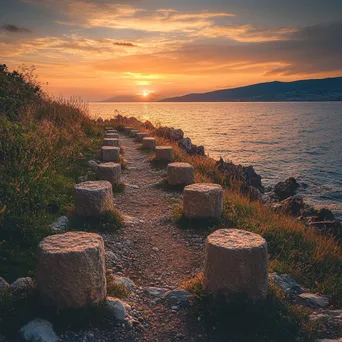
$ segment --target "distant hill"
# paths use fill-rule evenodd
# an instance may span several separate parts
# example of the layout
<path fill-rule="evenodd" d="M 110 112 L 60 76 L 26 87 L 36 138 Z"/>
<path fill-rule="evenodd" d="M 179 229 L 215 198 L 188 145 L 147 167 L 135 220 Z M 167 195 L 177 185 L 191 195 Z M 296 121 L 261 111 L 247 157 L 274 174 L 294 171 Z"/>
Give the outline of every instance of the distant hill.
<path fill-rule="evenodd" d="M 158 99 L 158 95 L 156 94 L 151 93 L 146 98 L 140 95 L 121 95 L 115 96 L 111 98 L 105 100 L 100 102 L 147 102 L 153 102 L 157 100 L 161 98 L 160 95 Z"/>
<path fill-rule="evenodd" d="M 333 78 L 304 80 L 290 82 L 277 82 L 279 81 L 258 84 L 236 88 L 215 91 L 199 94 L 191 94 L 183 96 L 163 99 L 159 102 L 234 102 L 238 101 L 245 102 L 268 102 L 291 101 L 342 101 L 342 77 L 337 77 Z"/>

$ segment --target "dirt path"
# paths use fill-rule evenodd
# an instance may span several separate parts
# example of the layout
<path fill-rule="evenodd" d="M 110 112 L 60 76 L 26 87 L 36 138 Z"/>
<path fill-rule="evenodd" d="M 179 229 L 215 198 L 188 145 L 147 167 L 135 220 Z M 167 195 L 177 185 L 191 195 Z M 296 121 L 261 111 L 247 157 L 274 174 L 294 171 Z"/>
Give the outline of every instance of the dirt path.
<path fill-rule="evenodd" d="M 136 143 L 130 138 L 120 135 L 120 141 L 124 149 L 124 157 L 127 162 L 127 169 L 123 171 L 122 180 L 126 184 L 125 192 L 114 195 L 115 205 L 125 218 L 125 226 L 119 233 L 103 234 L 107 252 L 107 267 L 113 270 L 114 274 L 128 277 L 136 283 L 137 289 L 127 300 L 132 306 L 132 315 L 139 322 L 137 327 L 130 328 L 120 326 L 111 331 L 104 332 L 99 330 L 80 333 L 80 339 L 72 337 L 68 334 L 64 335 L 65 341 L 165 341 L 206 341 L 205 335 L 197 318 L 193 320 L 189 319 L 187 310 L 181 308 L 173 309 L 158 297 L 154 297 L 146 291 L 146 287 L 153 287 L 173 289 L 177 288 L 185 281 L 193 277 L 203 269 L 204 245 L 205 241 L 203 237 L 181 229 L 172 222 L 173 204 L 181 199 L 181 192 L 168 192 L 157 186 L 161 179 L 166 176 L 166 169 L 158 169 L 153 167 L 146 154 L 139 150 L 140 145 Z"/>

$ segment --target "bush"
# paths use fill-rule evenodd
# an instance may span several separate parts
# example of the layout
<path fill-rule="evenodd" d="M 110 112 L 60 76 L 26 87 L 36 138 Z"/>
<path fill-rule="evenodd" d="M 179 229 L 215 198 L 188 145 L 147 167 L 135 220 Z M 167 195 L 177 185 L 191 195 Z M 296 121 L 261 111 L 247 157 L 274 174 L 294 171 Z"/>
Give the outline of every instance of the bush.
<path fill-rule="evenodd" d="M 50 225 L 57 216 L 67 214 L 73 210 L 73 188 L 79 177 L 84 175 L 87 171 L 87 160 L 97 158 L 102 137 L 102 129 L 95 124 L 87 115 L 86 107 L 77 99 L 66 101 L 47 98 L 42 92 L 40 87 L 34 83 L 32 75 L 29 77 L 15 71 L 10 73 L 5 66 L 1 66 L 0 71 L 0 255 L 0 274 L 11 281 L 16 277 L 33 273 L 35 268 L 35 250 L 38 243 L 42 238 L 51 233 Z"/>
<path fill-rule="evenodd" d="M 21 109 L 28 105 L 37 103 L 41 100 L 43 95 L 41 86 L 33 75 L 34 67 L 28 68 L 24 66 L 22 67 L 20 72 L 17 71 L 9 72 L 7 66 L 0 64 L 0 115 L 5 114 L 10 118 L 13 119 L 17 118 Z"/>

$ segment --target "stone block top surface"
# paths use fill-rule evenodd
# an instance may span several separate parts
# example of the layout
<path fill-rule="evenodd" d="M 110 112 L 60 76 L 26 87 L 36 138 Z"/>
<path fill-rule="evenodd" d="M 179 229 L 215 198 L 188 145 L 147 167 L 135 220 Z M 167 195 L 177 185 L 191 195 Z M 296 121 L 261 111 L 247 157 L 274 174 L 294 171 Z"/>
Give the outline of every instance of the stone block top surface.
<path fill-rule="evenodd" d="M 170 150 L 173 148 L 170 146 L 158 146 L 157 145 L 156 150 Z"/>
<path fill-rule="evenodd" d="M 175 163 L 171 163 L 167 166 L 169 167 L 173 167 L 178 168 L 176 167 L 183 168 L 193 168 L 193 166 L 188 163 L 182 162 L 173 162 Z"/>
<path fill-rule="evenodd" d="M 121 169 L 121 165 L 118 163 L 110 162 L 106 162 L 108 163 L 102 163 L 97 166 L 100 168 L 116 168 L 120 167 Z"/>
<path fill-rule="evenodd" d="M 102 150 L 120 150 L 120 148 L 119 147 L 109 146 L 102 146 Z"/>
<path fill-rule="evenodd" d="M 78 184 L 75 185 L 75 190 L 97 191 L 104 190 L 112 187 L 111 183 L 107 181 L 89 181 L 85 182 Z"/>
<path fill-rule="evenodd" d="M 266 244 L 266 240 L 261 236 L 247 231 L 236 229 L 219 229 L 207 237 L 207 242 L 215 246 L 233 250 L 246 249 L 258 248 L 262 247 Z"/>
<path fill-rule="evenodd" d="M 56 254 L 62 254 L 76 252 L 80 252 L 84 251 L 88 249 L 99 248 L 103 248 L 103 240 L 101 236 L 97 234 L 93 233 L 81 232 L 66 232 L 68 233 L 49 236 L 42 240 L 39 245 L 40 248 L 43 253 Z"/>
<path fill-rule="evenodd" d="M 149 141 L 153 141 L 156 139 L 152 137 L 146 137 L 142 140 Z"/>
<path fill-rule="evenodd" d="M 189 185 L 184 189 L 185 191 L 202 192 L 204 193 L 212 191 L 218 191 L 223 190 L 222 186 L 218 184 L 208 183 L 198 183 L 190 185 Z"/>

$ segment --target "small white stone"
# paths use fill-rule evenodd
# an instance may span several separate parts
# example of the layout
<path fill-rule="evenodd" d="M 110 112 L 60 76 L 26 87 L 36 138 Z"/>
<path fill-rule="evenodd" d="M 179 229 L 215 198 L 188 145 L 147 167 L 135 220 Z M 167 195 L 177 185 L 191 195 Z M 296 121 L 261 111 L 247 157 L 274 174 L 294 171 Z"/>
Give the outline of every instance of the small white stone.
<path fill-rule="evenodd" d="M 119 299 L 118 299 L 111 297 L 107 297 L 106 302 L 108 308 L 110 313 L 114 317 L 118 320 L 123 321 L 125 318 L 127 313 L 126 312 L 126 307 L 124 302 Z"/>
<path fill-rule="evenodd" d="M 29 290 L 34 288 L 34 284 L 33 280 L 29 277 L 21 277 L 23 278 L 19 278 L 12 283 L 11 286 L 12 290 L 15 291 L 22 291 Z"/>
<path fill-rule="evenodd" d="M 124 286 L 127 291 L 131 292 L 135 290 L 136 286 L 136 284 L 130 279 L 126 277 L 115 277 L 114 279 L 114 283 L 120 285 Z"/>
<path fill-rule="evenodd" d="M 0 294 L 2 291 L 6 291 L 9 290 L 10 286 L 1 276 L 0 279 Z"/>
<path fill-rule="evenodd" d="M 58 234 L 58 233 L 62 233 L 66 232 L 67 228 L 69 224 L 69 220 L 68 217 L 64 216 L 61 216 L 53 223 L 51 225 L 52 232 Z"/>
<path fill-rule="evenodd" d="M 306 293 L 302 293 L 304 294 L 300 294 L 299 297 L 306 301 L 310 306 L 325 308 L 326 307 L 329 305 L 329 297 L 325 296 L 321 296 L 316 294 Z"/>
<path fill-rule="evenodd" d="M 53 329 L 53 328 L 52 324 L 48 321 L 38 318 L 23 326 L 20 330 L 20 332 L 22 336 L 26 341 L 41 342 L 55 342 L 59 339 L 58 338 Z"/>

